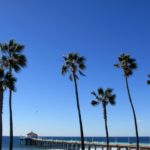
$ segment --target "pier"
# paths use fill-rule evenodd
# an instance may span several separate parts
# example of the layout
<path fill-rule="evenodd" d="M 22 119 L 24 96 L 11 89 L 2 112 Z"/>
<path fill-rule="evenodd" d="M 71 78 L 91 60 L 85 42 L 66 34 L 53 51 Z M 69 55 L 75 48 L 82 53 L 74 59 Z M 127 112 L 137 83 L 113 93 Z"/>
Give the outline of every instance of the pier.
<path fill-rule="evenodd" d="M 55 149 L 72 150 L 79 150 L 81 148 L 81 144 L 80 141 L 75 141 L 59 140 L 51 140 L 47 139 L 31 138 L 20 138 L 20 145 L 25 146 L 44 147 L 43 148 Z M 96 150 L 100 148 L 102 149 L 100 150 L 104 150 L 106 148 L 106 144 L 97 142 L 86 142 L 85 140 L 85 147 L 87 150 L 91 150 L 92 149 Z M 110 143 L 109 148 L 111 150 L 114 148 L 116 148 L 118 150 L 134 150 L 136 149 L 136 145 L 126 144 L 111 144 Z M 150 150 L 150 146 L 144 146 L 140 145 L 140 149 L 138 150 Z"/>

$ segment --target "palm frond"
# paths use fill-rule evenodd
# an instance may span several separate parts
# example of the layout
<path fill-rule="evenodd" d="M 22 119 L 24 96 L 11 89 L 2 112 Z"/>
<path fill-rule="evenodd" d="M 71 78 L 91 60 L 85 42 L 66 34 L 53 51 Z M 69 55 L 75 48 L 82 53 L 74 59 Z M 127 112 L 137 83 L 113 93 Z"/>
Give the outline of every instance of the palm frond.
<path fill-rule="evenodd" d="M 113 91 L 113 89 L 111 88 L 107 88 L 105 92 L 107 92 L 111 94 Z"/>
<path fill-rule="evenodd" d="M 128 59 L 129 55 L 127 55 L 123 53 L 124 54 L 121 54 L 118 58 L 120 62 Z"/>
<path fill-rule="evenodd" d="M 150 84 L 150 80 L 147 80 L 147 84 Z M 150 79 L 150 74 L 148 76 Z"/>
<path fill-rule="evenodd" d="M 63 56 L 63 57 L 66 62 L 67 58 L 64 54 Z"/>
<path fill-rule="evenodd" d="M 79 74 L 83 76 L 86 76 L 83 72 L 79 70 Z"/>
<path fill-rule="evenodd" d="M 16 61 L 21 67 L 25 67 L 27 63 L 27 60 L 25 56 L 23 55 L 19 55 L 17 60 Z"/>
<path fill-rule="evenodd" d="M 19 72 L 21 69 L 21 68 L 18 64 L 14 62 L 14 63 L 11 64 L 11 65 L 15 72 Z"/>
<path fill-rule="evenodd" d="M 9 52 L 16 52 L 17 44 L 15 41 L 14 42 L 13 41 L 11 45 L 9 42 Z"/>
<path fill-rule="evenodd" d="M 69 53 L 68 55 L 68 59 L 71 60 L 73 60 L 74 56 L 74 53 Z"/>
<path fill-rule="evenodd" d="M 136 59 L 132 58 L 130 57 L 132 56 L 128 56 L 128 63 L 131 64 L 136 62 Z"/>
<path fill-rule="evenodd" d="M 118 64 L 114 64 L 114 67 L 119 68 L 121 66 Z"/>
<path fill-rule="evenodd" d="M 25 47 L 26 46 L 18 44 L 16 47 L 15 51 L 19 53 L 21 53 Z"/>
<path fill-rule="evenodd" d="M 129 68 L 132 69 L 137 69 L 137 64 L 135 63 L 131 63 L 130 65 L 129 63 Z"/>
<path fill-rule="evenodd" d="M 66 74 L 68 71 L 68 70 L 67 66 L 63 65 L 61 71 L 62 75 Z"/>
<path fill-rule="evenodd" d="M 80 69 L 82 70 L 86 69 L 86 67 L 84 63 L 80 63 L 79 66 Z"/>
<path fill-rule="evenodd" d="M 8 58 L 4 55 L 3 54 L 1 58 L 2 60 L 3 61 L 7 61 Z"/>
<path fill-rule="evenodd" d="M 99 104 L 99 102 L 95 100 L 92 100 L 91 103 L 94 107 L 95 106 Z"/>
<path fill-rule="evenodd" d="M 2 52 L 5 53 L 8 49 L 8 45 L 6 43 L 2 44 L 1 42 L 0 47 Z"/>
<path fill-rule="evenodd" d="M 79 79 L 78 75 L 76 75 L 75 73 L 75 77 L 78 81 Z"/>
<path fill-rule="evenodd" d="M 118 58 L 118 59 L 120 62 L 124 59 L 125 55 L 123 52 Z"/>
<path fill-rule="evenodd" d="M 116 100 L 116 95 L 111 95 L 108 99 L 110 104 L 113 105 L 117 104 L 116 103 L 115 98 Z"/>
<path fill-rule="evenodd" d="M 67 67 L 71 66 L 71 62 L 68 60 L 65 61 L 66 66 L 69 66 Z"/>
<path fill-rule="evenodd" d="M 96 98 L 97 96 L 96 92 L 92 91 L 91 94 L 95 96 Z"/>
<path fill-rule="evenodd" d="M 114 89 L 108 88 L 105 90 L 105 95 L 106 97 L 110 97 L 113 90 Z"/>
<path fill-rule="evenodd" d="M 86 61 L 85 57 L 82 56 L 77 59 L 77 63 L 80 64 L 84 63 L 85 59 Z"/>
<path fill-rule="evenodd" d="M 7 68 L 8 66 L 9 68 L 9 62 L 7 57 L 3 55 L 1 58 L 1 62 L 3 66 Z"/>
<path fill-rule="evenodd" d="M 150 80 L 149 81 L 148 79 L 147 84 L 150 84 Z"/>
<path fill-rule="evenodd" d="M 77 53 L 73 53 L 73 57 L 74 61 L 77 61 L 79 56 L 78 55 Z"/>
<path fill-rule="evenodd" d="M 4 76 L 4 69 L 2 68 L 0 68 L 0 78 L 1 80 Z"/>
<path fill-rule="evenodd" d="M 9 47 L 11 47 L 15 45 L 16 45 L 16 43 L 14 39 L 11 39 L 9 42 Z"/>
<path fill-rule="evenodd" d="M 102 88 L 98 88 L 98 94 L 100 95 L 104 95 L 104 90 Z"/>

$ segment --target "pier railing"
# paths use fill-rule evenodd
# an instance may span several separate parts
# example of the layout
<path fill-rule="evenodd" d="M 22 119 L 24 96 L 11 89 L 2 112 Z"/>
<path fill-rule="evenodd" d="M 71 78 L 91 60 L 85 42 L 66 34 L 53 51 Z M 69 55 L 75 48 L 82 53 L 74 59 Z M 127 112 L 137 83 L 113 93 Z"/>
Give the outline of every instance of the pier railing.
<path fill-rule="evenodd" d="M 79 150 L 81 149 L 81 145 L 80 141 L 75 141 L 55 140 L 32 138 L 21 138 L 20 140 L 20 144 L 23 146 L 31 146 L 47 148 L 52 149 L 56 149 L 73 150 Z M 136 145 L 130 144 L 110 144 L 109 147 L 110 150 L 113 150 L 114 148 L 118 150 L 136 150 Z M 106 148 L 106 144 L 105 143 L 93 142 L 85 142 L 85 146 L 86 150 L 90 150 L 92 149 L 96 150 L 100 148 L 103 150 Z M 146 146 L 140 145 L 140 146 L 139 150 L 150 150 L 150 146 Z"/>

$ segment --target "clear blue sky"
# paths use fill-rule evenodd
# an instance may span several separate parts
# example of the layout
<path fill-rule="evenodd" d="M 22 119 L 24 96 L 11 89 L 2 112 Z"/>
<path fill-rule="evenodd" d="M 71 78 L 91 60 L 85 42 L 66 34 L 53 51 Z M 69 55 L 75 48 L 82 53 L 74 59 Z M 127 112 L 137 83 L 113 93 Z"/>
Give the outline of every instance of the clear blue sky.
<path fill-rule="evenodd" d="M 79 135 L 79 128 L 73 83 L 69 81 L 67 76 L 65 77 L 61 76 L 62 55 L 72 51 L 77 52 L 86 57 L 86 62 L 87 68 L 85 72 L 88 77 L 81 77 L 78 83 L 81 105 L 81 109 L 83 117 L 84 131 L 86 136 L 105 136 L 103 116 L 101 106 L 93 108 L 90 104 L 92 97 L 90 92 L 98 87 L 108 88 L 109 87 L 113 88 L 117 96 L 117 105 L 113 107 L 108 107 L 108 123 L 111 136 L 131 136 L 135 135 L 131 109 L 129 104 L 123 76 L 121 71 L 114 68 L 113 64 L 117 62 L 117 57 L 123 52 L 130 54 L 137 59 L 138 67 L 134 74 L 129 80 L 133 100 L 137 114 L 140 136 L 146 135 L 150 136 L 150 121 L 149 117 L 150 111 L 150 87 L 146 85 L 147 75 L 150 71 L 150 0 L 70 0 L 12 0 L 1 0 L 0 5 L 0 42 L 8 41 L 12 38 L 26 46 L 25 51 L 28 61 L 28 67 L 18 74 L 17 91 L 14 95 L 13 100 L 14 124 L 14 135 L 24 135 L 31 130 L 36 132 L 40 135 L 55 136 L 74 136 Z M 5 92 L 4 109 L 3 113 L 4 123 L 4 135 L 9 135 L 8 96 Z"/>

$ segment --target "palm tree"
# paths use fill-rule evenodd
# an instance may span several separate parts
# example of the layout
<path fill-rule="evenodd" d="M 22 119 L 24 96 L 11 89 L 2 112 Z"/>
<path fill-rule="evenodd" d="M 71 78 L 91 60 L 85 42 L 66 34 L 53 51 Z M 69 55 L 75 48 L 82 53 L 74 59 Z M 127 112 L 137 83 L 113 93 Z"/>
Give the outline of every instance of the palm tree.
<path fill-rule="evenodd" d="M 63 56 L 64 60 L 64 65 L 62 67 L 62 72 L 61 70 L 62 75 L 63 75 L 69 72 L 69 77 L 72 82 L 73 79 L 75 88 L 76 99 L 78 114 L 79 118 L 80 132 L 81 138 L 81 142 L 82 150 L 86 149 L 85 148 L 84 143 L 84 135 L 82 121 L 81 113 L 80 108 L 79 98 L 78 91 L 77 80 L 79 79 L 78 74 L 82 75 L 83 77 L 84 75 L 84 73 L 82 72 L 86 67 L 84 63 L 85 59 L 84 57 L 80 56 L 76 53 L 70 53 L 66 56 Z"/>
<path fill-rule="evenodd" d="M 6 88 L 8 88 L 12 90 L 13 92 L 15 89 L 15 85 L 16 79 L 12 76 L 13 75 L 9 73 L 11 72 L 6 72 L 3 67 L 2 63 L 1 62 L 3 61 L 0 61 L 0 150 L 2 150 L 2 130 L 3 132 L 2 124 L 2 120 L 3 104 L 3 95 Z"/>
<path fill-rule="evenodd" d="M 129 100 L 133 114 L 135 127 L 136 139 L 136 149 L 139 150 L 139 142 L 138 127 L 137 122 L 136 115 L 134 107 L 131 96 L 128 82 L 128 77 L 132 75 L 134 70 L 137 68 L 136 60 L 132 58 L 131 57 L 130 55 L 122 54 L 118 57 L 119 63 L 114 65 L 115 67 L 120 68 L 124 71 L 123 72 L 125 78 L 126 86 L 128 94 Z"/>
<path fill-rule="evenodd" d="M 97 93 L 93 91 L 93 92 L 90 93 L 96 97 L 94 98 L 96 99 L 92 100 L 91 104 L 94 106 L 98 105 L 100 103 L 102 104 L 103 110 L 104 119 L 105 125 L 106 136 L 107 146 L 107 150 L 109 150 L 109 135 L 107 123 L 107 111 L 106 106 L 110 103 L 112 106 L 113 104 L 114 106 L 115 102 L 116 95 L 112 94 L 112 92 L 113 90 L 109 88 L 104 91 L 102 88 L 99 88 L 97 91 Z"/>
<path fill-rule="evenodd" d="M 4 64 L 8 64 L 4 66 L 9 68 L 9 71 L 11 75 L 14 69 L 15 73 L 16 72 L 20 71 L 21 69 L 22 68 L 26 66 L 26 57 L 22 54 L 24 47 L 23 45 L 17 43 L 13 40 L 10 40 L 8 44 L 7 43 L 1 44 L 1 48 L 5 55 L 5 59 L 7 63 Z M 12 105 L 12 91 L 13 90 L 9 89 L 9 106 L 10 122 L 10 137 L 9 150 L 12 150 L 13 148 L 13 122 Z"/>
<path fill-rule="evenodd" d="M 148 81 L 147 79 L 147 84 L 150 84 L 150 74 L 148 75 L 149 79 Z"/>

